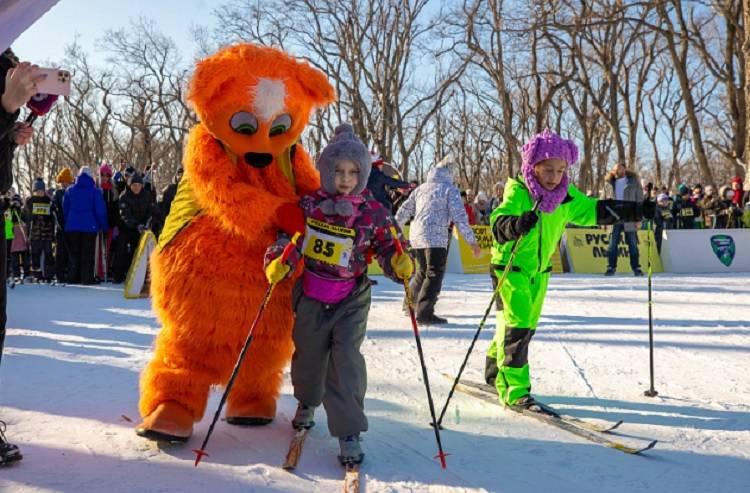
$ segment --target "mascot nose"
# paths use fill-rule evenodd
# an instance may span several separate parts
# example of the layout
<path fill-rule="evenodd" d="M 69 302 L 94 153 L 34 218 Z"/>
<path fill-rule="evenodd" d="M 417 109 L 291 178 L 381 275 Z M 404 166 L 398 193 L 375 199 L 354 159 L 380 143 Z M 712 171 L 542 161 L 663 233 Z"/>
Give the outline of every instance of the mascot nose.
<path fill-rule="evenodd" d="M 246 163 L 256 168 L 263 168 L 271 164 L 273 160 L 272 154 L 268 153 L 257 153 L 249 152 L 244 154 L 244 158 Z"/>

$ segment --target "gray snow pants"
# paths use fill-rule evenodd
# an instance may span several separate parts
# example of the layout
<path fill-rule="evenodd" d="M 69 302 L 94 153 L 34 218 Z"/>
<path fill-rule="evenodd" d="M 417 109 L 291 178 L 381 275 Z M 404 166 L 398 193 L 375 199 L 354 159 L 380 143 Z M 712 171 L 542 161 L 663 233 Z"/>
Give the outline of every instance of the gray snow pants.
<path fill-rule="evenodd" d="M 301 281 L 296 284 L 293 298 L 296 317 L 293 333 L 295 348 L 291 366 L 291 375 L 295 398 L 303 405 L 318 407 L 322 402 L 327 414 L 329 431 L 332 436 L 341 437 L 367 431 L 368 423 L 364 411 L 364 399 L 367 382 L 365 361 L 359 349 L 364 339 L 371 300 L 370 283 L 366 276 L 362 276 L 349 296 L 337 304 L 328 305 L 303 295 Z"/>

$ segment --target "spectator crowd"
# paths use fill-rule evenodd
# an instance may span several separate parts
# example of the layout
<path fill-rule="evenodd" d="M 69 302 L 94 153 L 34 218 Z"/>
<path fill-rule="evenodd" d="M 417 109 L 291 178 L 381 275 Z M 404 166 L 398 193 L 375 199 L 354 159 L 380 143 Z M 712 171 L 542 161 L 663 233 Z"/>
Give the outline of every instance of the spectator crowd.
<path fill-rule="evenodd" d="M 34 181 L 32 195 L 24 200 L 13 188 L 1 198 L 4 209 L 6 248 L 8 259 L 8 279 L 10 283 L 33 282 L 80 284 L 89 285 L 107 281 L 120 284 L 124 281 L 143 232 L 150 230 L 158 235 L 171 206 L 182 170 L 178 170 L 174 183 L 165 189 L 158 200 L 152 182 L 150 168 L 141 174 L 133 166 L 122 163 L 116 173 L 110 164 L 103 163 L 95 172 L 86 166 L 79 167 L 75 177 L 71 168 L 65 168 L 56 176 L 57 188 L 48 188 L 40 177 Z"/>

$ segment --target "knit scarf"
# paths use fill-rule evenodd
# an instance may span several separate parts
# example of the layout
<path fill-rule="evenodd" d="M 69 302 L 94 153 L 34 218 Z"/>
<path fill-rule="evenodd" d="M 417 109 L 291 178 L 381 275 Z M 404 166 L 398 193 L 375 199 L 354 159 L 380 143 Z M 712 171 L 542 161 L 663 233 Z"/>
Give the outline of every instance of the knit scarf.
<path fill-rule="evenodd" d="M 535 203 L 541 200 L 539 208 L 540 211 L 548 213 L 554 212 L 555 210 L 566 197 L 568 192 L 569 181 L 567 169 L 560 184 L 551 191 L 543 187 L 538 181 L 533 171 L 533 166 L 522 166 L 522 174 L 527 187 Z"/>
<path fill-rule="evenodd" d="M 352 195 L 331 195 L 320 189 L 319 193 L 324 199 L 319 205 L 320 210 L 327 216 L 340 215 L 338 216 L 348 217 L 353 215 L 355 210 L 355 206 L 358 206 L 364 202 L 364 198 L 360 194 Z"/>

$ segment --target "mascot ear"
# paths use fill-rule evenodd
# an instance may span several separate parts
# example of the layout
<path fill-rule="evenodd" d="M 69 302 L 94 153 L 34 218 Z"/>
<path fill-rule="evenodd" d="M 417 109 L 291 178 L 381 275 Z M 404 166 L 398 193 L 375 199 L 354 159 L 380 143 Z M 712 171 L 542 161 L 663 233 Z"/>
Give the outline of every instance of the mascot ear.
<path fill-rule="evenodd" d="M 299 63 L 297 69 L 297 80 L 300 85 L 310 97 L 314 106 L 323 106 L 336 100 L 336 94 L 334 88 L 331 86 L 326 77 L 321 71 L 310 66 L 306 63 Z"/>

